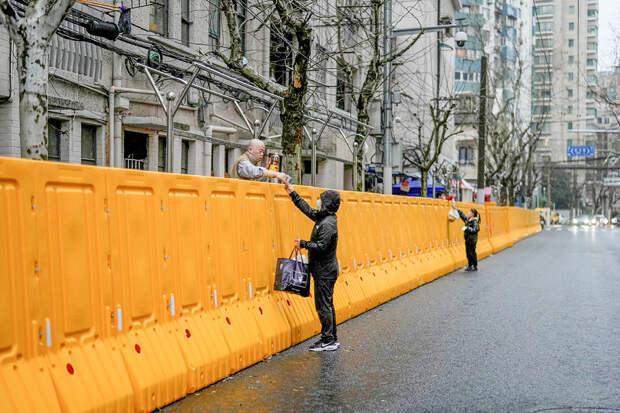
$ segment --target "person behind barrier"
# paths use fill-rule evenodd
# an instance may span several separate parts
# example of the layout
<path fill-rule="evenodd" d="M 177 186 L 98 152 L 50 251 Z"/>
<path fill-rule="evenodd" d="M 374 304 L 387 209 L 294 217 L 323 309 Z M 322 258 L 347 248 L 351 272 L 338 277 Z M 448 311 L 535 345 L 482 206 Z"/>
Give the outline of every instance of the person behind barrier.
<path fill-rule="evenodd" d="M 467 216 L 461 211 L 456 208 L 456 204 L 454 200 L 452 200 L 452 207 L 458 211 L 460 218 L 464 221 L 465 225 L 463 228 L 466 246 L 466 253 L 468 262 L 468 266 L 464 271 L 477 271 L 477 261 L 476 246 L 478 238 L 479 226 L 479 215 L 477 210 L 472 208 Z"/>
<path fill-rule="evenodd" d="M 246 152 L 241 155 L 235 162 L 232 167 L 231 176 L 236 179 L 241 179 L 261 181 L 265 180 L 268 178 L 276 178 L 282 182 L 284 182 L 287 178 L 286 174 L 279 172 L 271 171 L 259 165 L 263 158 L 265 153 L 265 143 L 257 139 L 252 139 L 249 144 Z"/>
<path fill-rule="evenodd" d="M 317 352 L 322 351 L 332 351 L 337 349 L 340 344 L 337 340 L 335 308 L 333 302 L 334 287 L 339 273 L 339 267 L 336 254 L 338 239 L 337 219 L 336 214 L 340 205 L 340 196 L 337 191 L 329 190 L 321 193 L 319 204 L 316 209 L 311 208 L 301 196 L 295 192 L 293 186 L 285 180 L 285 188 L 297 208 L 309 218 L 315 222 L 309 241 L 297 239 L 294 247 L 298 249 L 306 248 L 309 253 L 309 268 L 314 280 L 315 307 L 321 323 L 321 339 L 311 346 L 309 350 Z"/>

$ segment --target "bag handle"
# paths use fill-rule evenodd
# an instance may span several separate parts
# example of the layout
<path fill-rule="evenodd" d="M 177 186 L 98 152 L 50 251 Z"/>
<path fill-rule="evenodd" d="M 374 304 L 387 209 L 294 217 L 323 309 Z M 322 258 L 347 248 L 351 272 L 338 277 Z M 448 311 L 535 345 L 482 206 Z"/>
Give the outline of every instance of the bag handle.
<path fill-rule="evenodd" d="M 299 249 L 298 251 L 294 246 L 293 249 L 290 254 L 289 257 L 290 260 L 293 256 L 293 253 L 295 253 L 295 257 L 296 259 L 299 253 Z"/>

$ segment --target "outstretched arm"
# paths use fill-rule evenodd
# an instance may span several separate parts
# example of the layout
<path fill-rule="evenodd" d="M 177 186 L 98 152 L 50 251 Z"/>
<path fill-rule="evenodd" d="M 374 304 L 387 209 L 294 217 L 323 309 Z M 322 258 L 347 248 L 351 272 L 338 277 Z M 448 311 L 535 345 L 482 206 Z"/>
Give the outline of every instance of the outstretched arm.
<path fill-rule="evenodd" d="M 285 188 L 287 192 L 290 196 L 293 202 L 297 208 L 309 218 L 314 221 L 316 221 L 317 217 L 319 211 L 310 207 L 306 201 L 297 193 L 294 190 L 292 185 L 287 181 L 285 184 Z"/>

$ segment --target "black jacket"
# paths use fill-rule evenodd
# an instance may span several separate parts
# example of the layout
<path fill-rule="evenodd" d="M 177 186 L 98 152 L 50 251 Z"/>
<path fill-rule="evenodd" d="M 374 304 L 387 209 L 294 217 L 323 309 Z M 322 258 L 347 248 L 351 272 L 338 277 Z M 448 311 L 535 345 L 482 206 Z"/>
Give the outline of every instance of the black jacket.
<path fill-rule="evenodd" d="M 468 220 L 467 216 L 463 212 L 459 210 L 458 211 L 460 218 L 464 221 L 466 228 L 464 232 L 464 236 L 466 241 L 477 242 L 478 237 L 479 227 L 478 219 L 473 217 Z"/>
<path fill-rule="evenodd" d="M 311 208 L 307 203 L 300 195 L 293 191 L 290 195 L 292 200 L 298 209 L 315 222 L 310 241 L 300 241 L 301 247 L 309 250 L 309 265 L 312 275 L 316 278 L 335 279 L 338 277 L 339 269 L 336 251 L 337 251 L 338 233 L 336 212 L 338 211 L 340 204 L 340 196 L 338 192 L 329 190 L 324 192 L 320 195 L 321 203 L 321 210 Z"/>

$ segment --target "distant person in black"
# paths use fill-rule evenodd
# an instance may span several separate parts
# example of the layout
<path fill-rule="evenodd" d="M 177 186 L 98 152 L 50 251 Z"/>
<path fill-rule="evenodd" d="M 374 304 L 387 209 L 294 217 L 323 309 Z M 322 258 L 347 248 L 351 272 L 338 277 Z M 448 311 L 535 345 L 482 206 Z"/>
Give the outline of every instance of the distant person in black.
<path fill-rule="evenodd" d="M 476 246 L 478 238 L 479 226 L 479 215 L 477 210 L 472 208 L 467 216 L 461 211 L 456 208 L 456 204 L 454 200 L 452 200 L 452 207 L 458 211 L 460 218 L 464 221 L 465 225 L 463 228 L 466 247 L 466 253 L 468 261 L 468 266 L 464 271 L 477 271 L 477 261 Z"/>
<path fill-rule="evenodd" d="M 337 349 L 340 345 L 337 339 L 335 309 L 333 303 L 333 297 L 334 287 L 340 271 L 336 254 L 338 239 L 337 219 L 336 214 L 340 205 L 340 196 L 337 191 L 329 190 L 320 194 L 320 204 L 317 209 L 312 209 L 302 197 L 295 192 L 292 185 L 286 181 L 285 187 L 296 207 L 315 223 L 309 242 L 297 239 L 294 246 L 298 249 L 306 248 L 309 252 L 309 268 L 314 280 L 315 302 L 315 307 L 322 326 L 320 340 L 310 347 L 310 351 L 332 351 Z"/>

